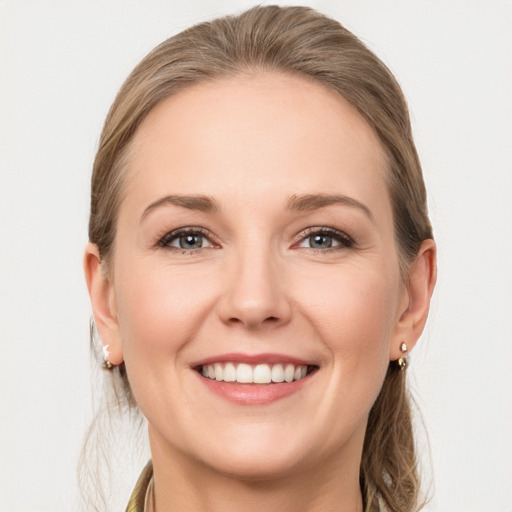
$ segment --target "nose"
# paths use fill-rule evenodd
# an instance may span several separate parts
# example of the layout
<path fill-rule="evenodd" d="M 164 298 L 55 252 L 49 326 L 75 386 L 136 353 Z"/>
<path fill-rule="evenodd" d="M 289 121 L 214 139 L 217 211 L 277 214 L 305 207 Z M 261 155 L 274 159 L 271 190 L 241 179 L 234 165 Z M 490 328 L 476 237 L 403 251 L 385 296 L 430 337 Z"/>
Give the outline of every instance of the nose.
<path fill-rule="evenodd" d="M 251 330 L 282 326 L 289 322 L 291 315 L 291 306 L 283 273 L 280 269 L 276 257 L 264 251 L 246 251 L 244 255 L 235 256 L 226 273 L 225 286 L 222 296 L 218 303 L 218 310 L 220 318 L 226 325 L 239 325 Z"/>

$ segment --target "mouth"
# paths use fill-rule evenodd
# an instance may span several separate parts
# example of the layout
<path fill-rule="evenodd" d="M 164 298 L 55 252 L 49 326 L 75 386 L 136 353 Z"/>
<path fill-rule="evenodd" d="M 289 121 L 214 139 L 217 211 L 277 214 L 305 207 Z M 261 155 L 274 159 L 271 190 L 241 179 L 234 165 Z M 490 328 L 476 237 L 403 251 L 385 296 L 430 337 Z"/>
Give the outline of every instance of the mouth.
<path fill-rule="evenodd" d="M 261 405 L 268 404 L 296 393 L 312 380 L 311 377 L 319 370 L 319 366 L 305 361 L 276 354 L 262 354 L 255 356 L 236 354 L 225 354 L 225 355 L 206 359 L 196 363 L 192 367 L 205 387 L 218 396 L 238 405 Z"/>
<path fill-rule="evenodd" d="M 301 380 L 317 370 L 317 366 L 313 365 L 286 363 L 277 363 L 271 364 L 263 363 L 257 364 L 239 363 L 232 361 L 226 362 L 218 362 L 199 365 L 195 369 L 205 378 L 219 382 L 266 385 L 274 384 L 289 383 Z"/>

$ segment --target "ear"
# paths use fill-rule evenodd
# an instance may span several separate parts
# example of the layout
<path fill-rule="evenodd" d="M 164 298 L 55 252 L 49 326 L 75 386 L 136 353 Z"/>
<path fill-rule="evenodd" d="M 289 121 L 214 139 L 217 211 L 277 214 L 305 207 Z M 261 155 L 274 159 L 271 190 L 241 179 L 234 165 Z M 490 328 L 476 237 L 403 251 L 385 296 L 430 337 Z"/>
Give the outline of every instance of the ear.
<path fill-rule="evenodd" d="M 409 267 L 409 280 L 404 286 L 403 298 L 401 306 L 401 315 L 397 323 L 390 348 L 390 360 L 397 360 L 402 354 L 400 350 L 401 343 L 405 342 L 409 352 L 415 346 L 425 326 L 429 310 L 430 302 L 437 278 L 437 254 L 435 242 L 430 238 L 422 242 L 418 254 Z"/>
<path fill-rule="evenodd" d="M 109 355 L 108 360 L 114 365 L 118 365 L 123 362 L 123 358 L 119 325 L 117 319 L 116 304 L 114 290 L 112 283 L 104 273 L 102 267 L 98 248 L 96 244 L 88 243 L 85 250 L 84 261 L 84 271 L 93 311 L 96 327 L 100 336 L 101 341 L 104 347 L 108 345 L 108 349 Z"/>

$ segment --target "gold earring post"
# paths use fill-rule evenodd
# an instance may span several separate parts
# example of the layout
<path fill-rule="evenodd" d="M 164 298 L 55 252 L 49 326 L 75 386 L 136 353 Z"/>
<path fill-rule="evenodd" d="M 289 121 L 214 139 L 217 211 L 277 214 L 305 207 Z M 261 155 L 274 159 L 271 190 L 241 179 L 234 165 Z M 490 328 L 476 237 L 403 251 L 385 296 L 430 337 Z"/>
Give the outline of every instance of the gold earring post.
<path fill-rule="evenodd" d="M 404 342 L 403 341 L 400 347 L 400 350 L 402 353 L 401 357 L 398 360 L 398 364 L 400 368 L 400 370 L 404 370 L 407 366 L 408 365 L 408 361 L 406 355 L 408 348 L 406 343 Z"/>

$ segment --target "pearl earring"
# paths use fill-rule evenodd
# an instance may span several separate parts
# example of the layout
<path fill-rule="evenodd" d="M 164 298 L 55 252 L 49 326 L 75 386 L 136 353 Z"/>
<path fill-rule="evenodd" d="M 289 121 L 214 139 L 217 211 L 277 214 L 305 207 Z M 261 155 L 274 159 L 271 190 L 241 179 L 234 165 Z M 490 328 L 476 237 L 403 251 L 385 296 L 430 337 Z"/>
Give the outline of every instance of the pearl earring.
<path fill-rule="evenodd" d="M 110 353 L 108 349 L 109 349 L 109 345 L 103 345 L 102 349 L 103 353 L 104 361 L 103 366 L 104 368 L 109 370 L 113 368 L 113 364 L 109 361 L 109 357 Z"/>

